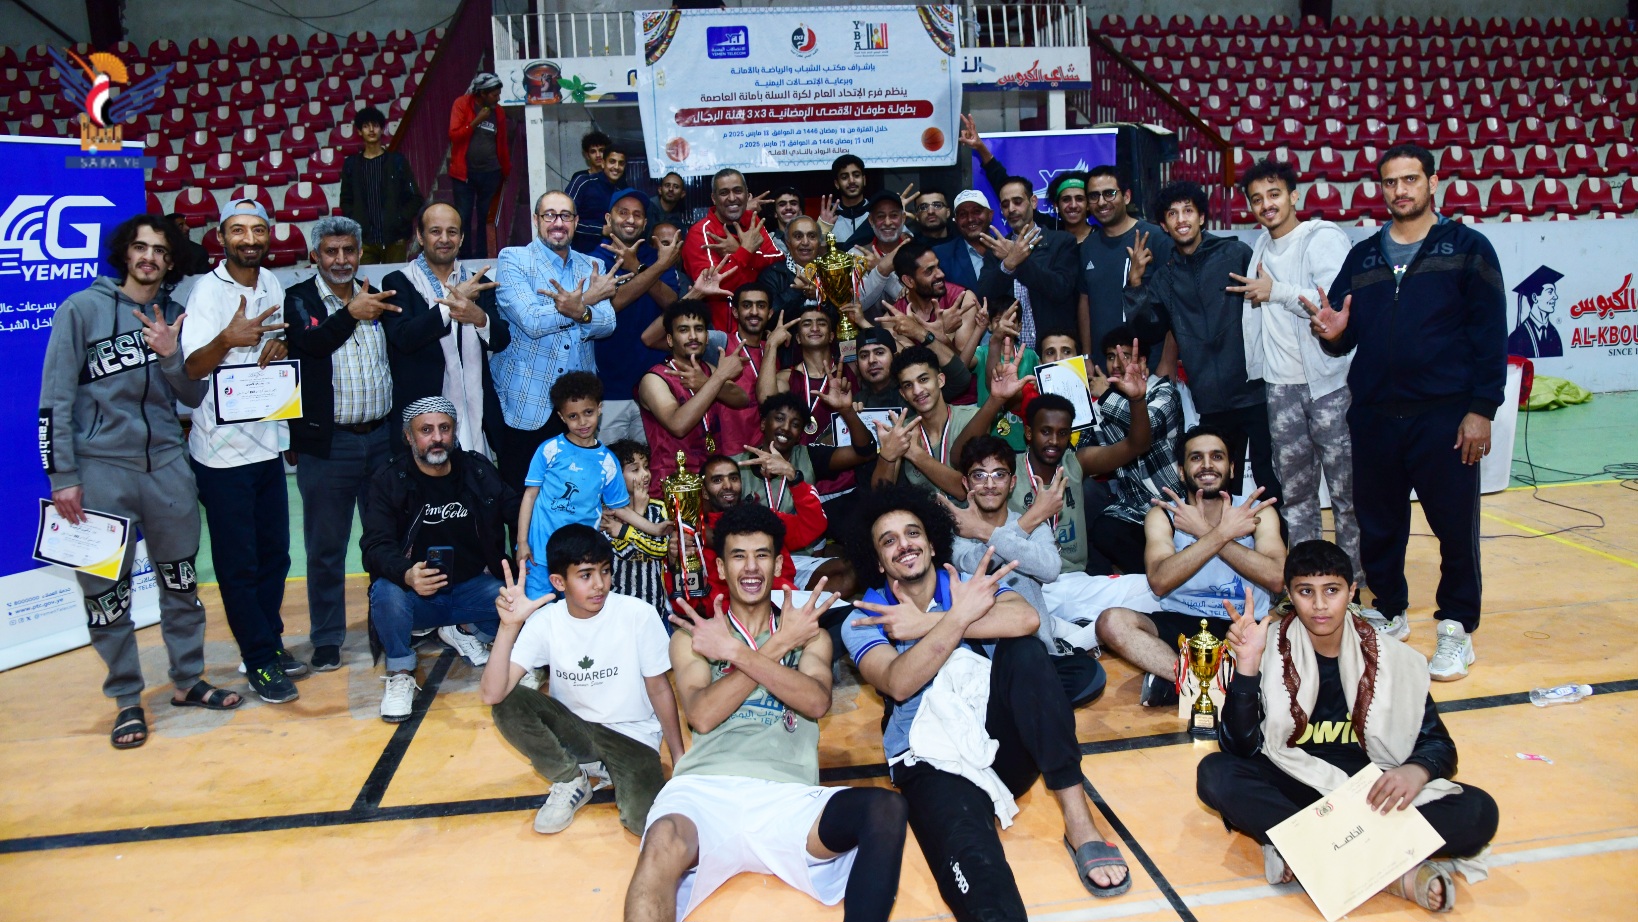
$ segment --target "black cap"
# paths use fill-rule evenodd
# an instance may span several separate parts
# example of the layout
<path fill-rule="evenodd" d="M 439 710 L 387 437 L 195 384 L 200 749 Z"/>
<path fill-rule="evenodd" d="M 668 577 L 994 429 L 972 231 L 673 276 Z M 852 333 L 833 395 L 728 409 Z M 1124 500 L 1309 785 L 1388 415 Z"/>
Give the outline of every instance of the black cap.
<path fill-rule="evenodd" d="M 884 347 L 891 353 L 896 354 L 897 350 L 895 338 L 890 331 L 882 327 L 869 327 L 859 331 L 857 338 L 857 348 L 862 348 L 868 345 L 879 345 Z"/>
<path fill-rule="evenodd" d="M 869 200 L 867 207 L 867 213 L 874 210 L 877 205 L 884 202 L 891 202 L 903 208 L 903 202 L 899 195 L 890 191 L 883 191 L 878 193 Z"/>

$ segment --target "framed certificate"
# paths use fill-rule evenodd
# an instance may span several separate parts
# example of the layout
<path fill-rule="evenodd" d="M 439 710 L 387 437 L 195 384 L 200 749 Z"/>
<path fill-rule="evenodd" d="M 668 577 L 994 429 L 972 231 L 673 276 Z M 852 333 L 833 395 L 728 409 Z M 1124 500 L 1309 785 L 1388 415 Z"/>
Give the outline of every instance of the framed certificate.
<path fill-rule="evenodd" d="M 1051 393 L 1066 397 L 1074 407 L 1075 415 L 1072 424 L 1072 430 L 1082 430 L 1092 427 L 1097 421 L 1088 381 L 1088 369 L 1086 356 L 1077 356 L 1056 362 L 1037 365 L 1034 372 L 1041 393 Z"/>
<path fill-rule="evenodd" d="M 300 363 L 296 360 L 271 361 L 264 369 L 253 363 L 220 365 L 212 375 L 212 386 L 215 401 L 215 424 L 226 425 L 294 419 L 302 417 L 300 381 Z"/>
<path fill-rule="evenodd" d="M 892 415 L 900 410 L 889 408 L 864 408 L 857 411 L 858 415 L 873 437 L 876 435 L 875 427 L 878 422 L 885 427 L 892 427 Z M 838 447 L 851 445 L 851 431 L 841 415 L 836 415 L 833 419 L 830 431 L 830 445 Z"/>
<path fill-rule="evenodd" d="M 74 524 L 61 517 L 50 500 L 40 499 L 39 523 L 33 557 L 43 562 L 65 566 L 110 580 L 117 580 L 121 575 L 129 533 L 129 518 L 84 509 L 83 523 Z"/>

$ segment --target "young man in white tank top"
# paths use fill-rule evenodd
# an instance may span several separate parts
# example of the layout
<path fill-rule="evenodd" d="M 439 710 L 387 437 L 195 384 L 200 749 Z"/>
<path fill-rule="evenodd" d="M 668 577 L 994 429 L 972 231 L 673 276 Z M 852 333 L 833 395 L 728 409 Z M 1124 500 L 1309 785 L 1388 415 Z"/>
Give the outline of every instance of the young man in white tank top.
<path fill-rule="evenodd" d="M 1225 489 L 1235 472 L 1224 435 L 1208 425 L 1198 425 L 1183 434 L 1180 452 L 1184 497 L 1166 491 L 1170 501 L 1156 504 L 1145 518 L 1145 563 L 1151 590 L 1161 602 L 1162 611 L 1145 613 L 1125 608 L 1107 609 L 1096 623 L 1099 642 L 1145 672 L 1139 703 L 1145 706 L 1176 705 L 1177 637 L 1196 634 L 1201 617 L 1208 620 L 1208 629 L 1221 640 L 1232 624 L 1224 600 L 1242 605 L 1248 590 L 1254 595 L 1257 612 L 1268 612 L 1271 598 L 1282 590 L 1285 548 L 1273 499 L 1259 501 L 1261 487 L 1238 505 Z"/>

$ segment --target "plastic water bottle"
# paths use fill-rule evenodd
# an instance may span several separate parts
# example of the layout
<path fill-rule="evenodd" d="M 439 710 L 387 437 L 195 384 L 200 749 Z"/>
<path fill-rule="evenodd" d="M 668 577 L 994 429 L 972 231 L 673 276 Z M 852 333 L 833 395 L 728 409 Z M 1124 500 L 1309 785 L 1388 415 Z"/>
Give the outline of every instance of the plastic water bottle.
<path fill-rule="evenodd" d="M 1531 703 L 1538 707 L 1546 707 L 1577 702 L 1593 694 L 1593 688 L 1587 684 L 1567 684 L 1548 688 L 1535 688 L 1530 693 Z"/>

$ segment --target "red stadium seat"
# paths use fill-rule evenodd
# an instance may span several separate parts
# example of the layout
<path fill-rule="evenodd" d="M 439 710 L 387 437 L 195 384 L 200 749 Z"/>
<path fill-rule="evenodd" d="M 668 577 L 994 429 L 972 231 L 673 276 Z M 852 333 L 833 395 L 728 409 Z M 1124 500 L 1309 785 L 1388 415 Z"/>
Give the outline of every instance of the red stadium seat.
<path fill-rule="evenodd" d="M 1572 102 L 1569 96 L 1561 91 L 1552 94 L 1549 100 L 1541 109 L 1541 117 L 1547 121 L 1560 120 L 1567 117 L 1577 117 L 1580 113 L 1576 104 Z"/>
<path fill-rule="evenodd" d="M 339 152 L 342 157 L 362 151 L 364 144 L 363 139 L 349 120 L 339 124 L 332 130 L 328 143 L 329 147 Z"/>
<path fill-rule="evenodd" d="M 180 107 L 172 107 L 161 112 L 156 129 L 169 137 L 175 138 L 190 133 L 198 127 L 197 121 L 190 110 Z"/>
<path fill-rule="evenodd" d="M 255 161 L 269 152 L 270 146 L 267 140 L 257 128 L 251 127 L 242 129 L 234 135 L 231 144 L 231 148 L 236 157 L 242 161 Z"/>
<path fill-rule="evenodd" d="M 8 115 L 14 118 L 20 116 L 25 117 L 45 113 L 46 107 L 45 96 L 33 90 L 20 90 L 13 97 Z"/>
<path fill-rule="evenodd" d="M 184 52 L 181 47 L 166 39 L 160 39 L 150 43 L 145 60 L 153 66 L 160 67 L 175 63 L 184 58 Z"/>
<path fill-rule="evenodd" d="M 19 124 L 17 133 L 22 136 L 52 138 L 62 136 L 63 128 L 61 121 L 42 113 L 37 113 L 23 120 Z"/>
<path fill-rule="evenodd" d="M 191 168 L 183 165 L 183 159 L 178 156 L 165 156 L 158 159 L 146 184 L 149 189 L 158 192 L 177 191 L 190 184 L 194 178 Z"/>
<path fill-rule="evenodd" d="M 24 70 L 14 66 L 0 69 L 0 92 L 11 93 L 28 90 L 32 90 L 33 86 Z"/>
<path fill-rule="evenodd" d="M 260 106 L 267 101 L 262 84 L 248 79 L 234 84 L 229 92 L 229 103 L 233 106 L 242 110 L 251 110 Z"/>
<path fill-rule="evenodd" d="M 206 111 L 221 104 L 221 98 L 215 86 L 207 83 L 197 83 L 187 88 L 182 94 L 179 101 L 180 105 L 198 112 Z"/>
<path fill-rule="evenodd" d="M 363 61 L 357 54 L 349 53 L 344 53 L 333 59 L 327 71 L 327 75 L 331 77 L 338 77 L 345 81 L 349 81 L 361 78 L 365 75 L 366 69 Z"/>
<path fill-rule="evenodd" d="M 1537 144 L 1524 149 L 1521 176 L 1526 177 L 1558 176 L 1561 170 L 1556 150 L 1544 144 Z"/>
<path fill-rule="evenodd" d="M 222 50 L 220 46 L 214 39 L 206 37 L 194 38 L 189 44 L 185 53 L 186 58 L 196 67 L 202 67 L 222 58 Z"/>
<path fill-rule="evenodd" d="M 1378 119 L 1369 118 L 1356 127 L 1354 138 L 1355 144 L 1369 144 L 1386 147 L 1390 144 L 1391 140 L 1387 125 Z"/>
<path fill-rule="evenodd" d="M 395 52 L 401 55 L 414 53 L 419 47 L 413 32 L 399 28 L 388 33 L 381 45 L 382 50 Z M 1108 28 L 1100 27 L 1101 31 L 1106 35 L 1115 35 Z M 1120 25 L 1124 30 L 1124 20 Z M 1118 20 L 1120 17 L 1112 17 Z"/>
<path fill-rule="evenodd" d="M 335 121 L 332 107 L 322 102 L 314 100 L 298 108 L 291 118 L 292 125 L 305 125 L 314 131 L 323 131 L 325 126 L 332 125 Z"/>
<path fill-rule="evenodd" d="M 1431 131 L 1428 125 L 1419 118 L 1412 117 L 1404 119 L 1397 129 L 1395 136 L 1395 143 L 1412 143 L 1426 147 L 1430 144 Z"/>
<path fill-rule="evenodd" d="M 1357 118 L 1361 120 L 1369 118 L 1385 121 L 1389 116 L 1389 107 L 1385 98 L 1379 95 L 1367 94 L 1355 99 Z"/>
<path fill-rule="evenodd" d="M 1479 217 L 1485 216 L 1478 188 L 1465 180 L 1458 179 L 1447 183 L 1441 183 L 1443 190 L 1443 197 L 1439 208 L 1439 212 L 1449 217 L 1464 215 Z"/>
<path fill-rule="evenodd" d="M 274 226 L 271 230 L 269 247 L 265 264 L 274 268 L 293 266 L 309 257 L 309 253 L 305 239 L 299 227 L 293 224 L 283 223 Z"/>
<path fill-rule="evenodd" d="M 300 81 L 309 83 L 321 80 L 326 76 L 324 67 L 319 58 L 311 54 L 302 54 L 289 65 L 287 72 L 290 77 Z"/>
<path fill-rule="evenodd" d="M 1638 92 L 1628 91 L 1615 97 L 1611 107 L 1615 117 L 1619 119 L 1627 119 L 1638 117 Z"/>
<path fill-rule="evenodd" d="M 316 100 L 328 106 L 338 106 L 346 104 L 355 97 L 348 81 L 333 76 L 326 78 L 320 82 L 314 96 Z"/>
<path fill-rule="evenodd" d="M 280 221 L 311 221 L 330 213 L 330 206 L 323 190 L 317 183 L 303 181 L 294 184 L 285 189 L 284 206 L 277 214 Z"/>
<path fill-rule="evenodd" d="M 212 84 L 218 87 L 226 87 L 241 80 L 243 76 L 237 62 L 226 58 L 220 58 L 195 68 L 198 81 Z"/>
<path fill-rule="evenodd" d="M 1569 145 L 1589 143 L 1591 134 L 1589 126 L 1578 118 L 1568 117 L 1561 120 L 1555 125 L 1550 125 L 1554 144 L 1561 147 Z"/>
<path fill-rule="evenodd" d="M 239 185 L 229 196 L 228 201 L 233 201 L 243 199 L 253 199 L 260 203 L 267 211 L 271 215 L 274 211 L 273 197 L 267 188 L 259 185 Z"/>
<path fill-rule="evenodd" d="M 400 121 L 408 109 L 410 104 L 413 100 L 413 96 L 406 95 L 399 97 L 392 102 L 387 112 L 388 122 L 395 122 Z"/>
<path fill-rule="evenodd" d="M 1582 183 L 1575 197 L 1573 214 L 1584 215 L 1596 213 L 1616 213 L 1618 208 L 1613 189 L 1609 184 L 1598 178 L 1589 178 Z"/>
<path fill-rule="evenodd" d="M 1551 143 L 1551 139 L 1546 126 L 1539 118 L 1527 117 L 1519 122 L 1515 130 L 1514 143 L 1521 147 L 1530 145 Z"/>
<path fill-rule="evenodd" d="M 200 183 L 204 188 L 213 189 L 229 188 L 244 182 L 246 178 L 244 168 L 236 155 L 229 153 L 222 153 L 214 156 L 204 161 L 204 175 Z"/>
<path fill-rule="evenodd" d="M 1337 187 L 1323 180 L 1312 184 L 1304 194 L 1302 214 L 1305 218 L 1318 218 L 1331 221 L 1341 220 L 1346 211 L 1341 193 Z"/>
<path fill-rule="evenodd" d="M 200 227 L 215 223 L 219 216 L 220 208 L 214 193 L 206 189 L 195 187 L 185 189 L 177 195 L 172 210 L 184 215 L 186 224 L 190 227 Z"/>
<path fill-rule="evenodd" d="M 1480 37 L 1488 39 L 1503 38 L 1510 38 L 1514 35 L 1512 23 L 1504 17 L 1493 17 L 1483 23 L 1480 33 Z"/>
<path fill-rule="evenodd" d="M 1638 214 L 1638 178 L 1628 178 L 1621 188 L 1617 212 L 1622 215 L 1633 215 Z"/>
<path fill-rule="evenodd" d="M 308 157 L 320 149 L 321 143 L 312 131 L 305 124 L 292 124 L 281 139 L 280 149 L 290 156 L 300 158 Z"/>
<path fill-rule="evenodd" d="M 1459 117 L 1448 117 L 1434 122 L 1431 127 L 1431 142 L 1434 147 L 1455 146 L 1467 146 L 1470 142 L 1470 137 L 1467 120 Z"/>
<path fill-rule="evenodd" d="M 0 45 L 0 68 L 13 68 L 18 67 L 21 63 L 21 58 L 11 46 L 7 45 Z"/>
<path fill-rule="evenodd" d="M 248 35 L 236 36 L 229 40 L 226 46 L 226 54 L 232 59 L 238 61 L 246 61 L 254 59 L 261 55 L 260 46 L 256 38 Z"/>
<path fill-rule="evenodd" d="M 1493 145 L 1511 145 L 1512 139 L 1505 123 L 1495 117 L 1483 117 L 1476 121 L 1473 143 L 1474 147 L 1487 147 Z"/>
<path fill-rule="evenodd" d="M 145 191 L 145 211 L 147 214 L 164 215 L 163 206 L 158 197 L 153 191 Z"/>
<path fill-rule="evenodd" d="M 1578 143 L 1565 150 L 1563 169 L 1564 174 L 1568 176 L 1598 176 L 1603 175 L 1603 169 L 1594 150 L 1586 145 Z"/>
<path fill-rule="evenodd" d="M 1567 18 L 1556 16 L 1547 20 L 1542 29 L 1542 34 L 1549 37 L 1568 37 L 1576 34 L 1575 26 Z"/>
<path fill-rule="evenodd" d="M 304 45 L 304 51 L 317 57 L 328 58 L 339 54 L 341 50 L 339 42 L 333 34 L 325 33 L 317 33 L 309 36 Z"/>
<path fill-rule="evenodd" d="M 1517 173 L 1518 166 L 1515 152 L 1509 146 L 1499 145 L 1491 145 L 1481 151 L 1475 163 L 1474 174 L 1476 178 L 1485 179 L 1500 175 L 1512 175 Z"/>
<path fill-rule="evenodd" d="M 300 46 L 292 35 L 282 34 L 269 39 L 264 52 L 277 61 L 289 61 L 299 56 L 301 52 Z"/>
<path fill-rule="evenodd" d="M 1550 213 L 1559 214 L 1570 214 L 1572 209 L 1570 190 L 1566 184 L 1556 179 L 1548 178 L 1542 180 L 1537 184 L 1530 202 L 1530 213 L 1535 216 L 1544 216 Z"/>
<path fill-rule="evenodd" d="M 411 76 L 422 75 L 429 68 L 436 56 L 436 50 L 429 48 L 408 57 L 407 62 L 410 68 Z"/>
<path fill-rule="evenodd" d="M 361 56 L 375 54 L 379 48 L 379 42 L 373 34 L 367 31 L 356 31 L 349 35 L 344 47 L 344 52 Z"/>
<path fill-rule="evenodd" d="M 282 150 L 274 150 L 260 157 L 253 165 L 250 171 L 250 178 L 257 184 L 264 187 L 273 187 L 282 186 L 296 181 L 298 173 L 294 157 Z"/>
<path fill-rule="evenodd" d="M 403 56 L 393 51 L 382 51 L 374 60 L 368 72 L 372 76 L 378 75 L 390 80 L 395 78 L 404 76 L 407 71 Z"/>
<path fill-rule="evenodd" d="M 265 137 L 271 137 L 283 134 L 289 128 L 290 122 L 284 108 L 276 103 L 265 103 L 247 114 L 247 122 L 250 126 L 259 129 Z"/>
<path fill-rule="evenodd" d="M 1478 20 L 1471 16 L 1462 16 L 1451 23 L 1450 34 L 1457 37 L 1472 37 L 1477 38 L 1483 34 L 1482 25 Z"/>
<path fill-rule="evenodd" d="M 1200 34 L 1208 36 L 1225 36 L 1230 34 L 1231 28 L 1228 20 L 1222 16 L 1214 13 L 1203 18 L 1199 26 Z"/>
<path fill-rule="evenodd" d="M 1525 197 L 1524 186 L 1510 179 L 1502 178 L 1491 187 L 1489 197 L 1486 203 L 1486 216 L 1500 216 L 1506 214 L 1528 215 L 1529 207 Z"/>
<path fill-rule="evenodd" d="M 243 126 L 242 112 L 234 107 L 225 105 L 217 105 L 205 112 L 205 129 L 214 133 L 226 135 L 236 131 Z"/>
<path fill-rule="evenodd" d="M 221 152 L 222 148 L 219 140 L 219 136 L 214 130 L 198 130 L 187 135 L 183 140 L 181 149 L 182 155 L 191 161 L 200 162 Z"/>
<path fill-rule="evenodd" d="M 442 41 L 446 34 L 446 28 L 442 27 L 438 27 L 428 31 L 422 40 L 422 50 L 434 50 Z"/>
<path fill-rule="evenodd" d="M 1593 144 L 1600 146 L 1632 140 L 1631 135 L 1625 130 L 1623 122 L 1611 116 L 1603 116 L 1590 124 L 1590 134 Z"/>
<path fill-rule="evenodd" d="M 1442 149 L 1439 155 L 1437 171 L 1441 180 L 1445 180 L 1461 178 L 1468 179 L 1476 177 L 1475 166 L 1472 156 L 1463 146 L 1451 145 Z"/>
<path fill-rule="evenodd" d="M 1306 175 L 1313 179 L 1323 179 L 1332 183 L 1348 181 L 1347 170 L 1344 159 L 1334 148 L 1327 144 L 1317 148 L 1310 158 Z"/>
<path fill-rule="evenodd" d="M 339 182 L 343 159 L 334 149 L 326 148 L 317 151 L 308 160 L 308 165 L 304 177 L 306 181 L 322 184 Z"/>
<path fill-rule="evenodd" d="M 1379 184 L 1373 181 L 1367 180 L 1356 185 L 1350 199 L 1349 207 L 1346 213 L 1346 218 L 1356 218 L 1368 215 L 1385 220 L 1388 216 L 1387 208 L 1382 198 Z"/>
<path fill-rule="evenodd" d="M 1316 131 L 1316 138 L 1310 139 L 1306 126 L 1299 120 L 1292 118 L 1284 118 L 1275 123 L 1272 140 L 1273 145 L 1287 147 L 1297 150 L 1311 150 L 1323 144 L 1325 139 L 1317 137 L 1320 133 Z M 1250 144 L 1255 148 L 1257 144 Z"/>
<path fill-rule="evenodd" d="M 360 85 L 359 98 L 370 105 L 381 105 L 390 102 L 396 95 L 392 82 L 389 78 L 376 74 L 365 78 Z"/>
<path fill-rule="evenodd" d="M 295 108 L 305 105 L 310 100 L 304 83 L 297 79 L 284 79 L 275 85 L 272 92 L 272 102 L 286 109 Z"/>
<path fill-rule="evenodd" d="M 1188 45 L 1184 42 L 1184 37 L 1177 33 L 1169 32 L 1162 36 L 1156 49 L 1157 53 L 1169 58 L 1183 58 L 1189 53 Z"/>
<path fill-rule="evenodd" d="M 250 65 L 246 73 L 247 78 L 263 87 L 272 87 L 284 79 L 284 74 L 282 66 L 278 61 L 271 57 L 265 55 L 255 59 Z"/>
<path fill-rule="evenodd" d="M 171 139 L 157 132 L 151 132 L 144 137 L 143 155 L 156 158 L 156 163 L 158 158 L 171 156 L 176 153 L 175 146 Z"/>
<path fill-rule="evenodd" d="M 1622 142 L 1611 145 L 1605 154 L 1604 165 L 1604 174 L 1612 177 L 1623 173 L 1629 176 L 1638 176 L 1638 145 Z"/>

